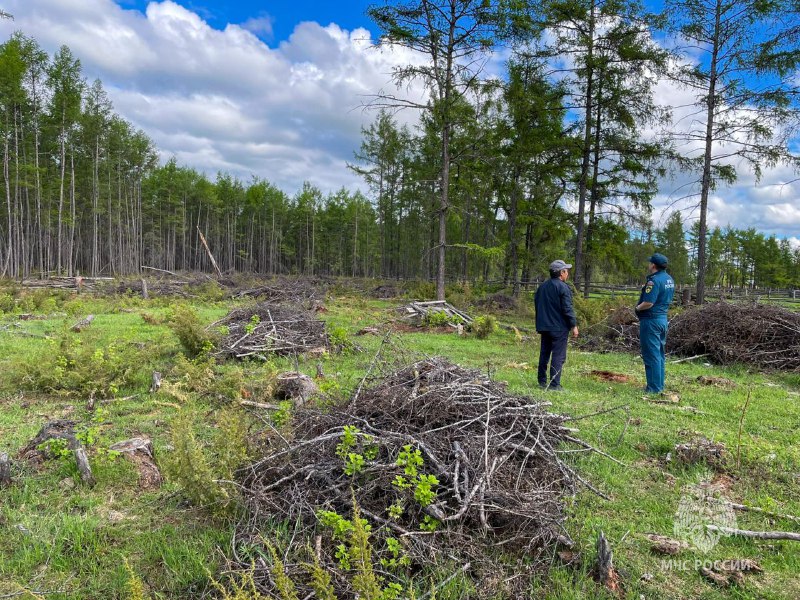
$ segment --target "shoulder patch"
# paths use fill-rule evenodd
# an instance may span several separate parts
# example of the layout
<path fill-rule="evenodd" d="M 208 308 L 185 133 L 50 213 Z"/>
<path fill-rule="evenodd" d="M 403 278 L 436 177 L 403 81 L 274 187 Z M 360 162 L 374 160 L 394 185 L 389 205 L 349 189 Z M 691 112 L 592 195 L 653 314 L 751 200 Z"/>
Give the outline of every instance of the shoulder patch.
<path fill-rule="evenodd" d="M 648 282 L 645 288 L 645 293 L 649 293 L 651 292 L 653 288 L 653 284 L 652 282 Z"/>

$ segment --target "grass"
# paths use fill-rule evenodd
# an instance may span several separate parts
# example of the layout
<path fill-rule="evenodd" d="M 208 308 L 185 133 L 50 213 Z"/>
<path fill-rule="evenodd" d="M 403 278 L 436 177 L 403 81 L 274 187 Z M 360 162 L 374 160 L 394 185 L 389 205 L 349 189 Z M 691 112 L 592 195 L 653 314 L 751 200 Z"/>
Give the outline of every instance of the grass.
<path fill-rule="evenodd" d="M 724 536 L 708 555 L 689 550 L 675 558 L 688 564 L 687 570 L 651 552 L 646 533 L 672 536 L 674 516 L 685 487 L 710 474 L 725 484 L 730 499 L 780 513 L 800 515 L 800 379 L 799 375 L 750 373 L 745 367 L 722 368 L 695 361 L 668 366 L 667 386 L 682 397 L 679 405 L 656 404 L 643 397 L 644 372 L 639 357 L 621 354 L 593 354 L 571 350 L 562 381 L 567 391 L 544 393 L 536 387 L 537 336 L 521 340 L 512 332 L 499 331 L 485 340 L 452 334 L 410 333 L 393 336 L 391 349 L 409 356 L 442 355 L 508 382 L 512 391 L 552 402 L 552 410 L 578 416 L 616 407 L 625 407 L 575 422 L 583 439 L 616 457 L 625 467 L 595 454 L 570 455 L 584 477 L 612 498 L 608 501 L 583 490 L 569 506 L 567 528 L 582 558 L 579 566 L 566 566 L 556 560 L 548 574 L 533 581 L 530 598 L 587 599 L 610 597 L 590 576 L 596 538 L 602 530 L 611 542 L 628 598 L 800 598 L 800 544 L 786 541 L 759 541 Z M 13 485 L 0 489 L 0 593 L 30 598 L 89 599 L 126 598 L 126 558 L 153 598 L 197 598 L 210 589 L 209 574 L 221 570 L 231 542 L 230 521 L 189 506 L 174 483 L 167 481 L 159 491 L 140 491 L 134 466 L 122 458 L 104 460 L 92 452 L 97 486 L 84 489 L 70 460 L 52 460 L 37 468 L 15 461 Z M 53 340 L 78 338 L 89 353 L 115 346 L 117 360 L 129 366 L 129 375 L 104 404 L 97 448 L 138 434 L 152 437 L 159 459 L 170 456 L 169 423 L 179 409 L 191 411 L 199 440 L 211 440 L 221 401 L 212 394 L 191 393 L 191 403 L 162 393 L 154 397 L 147 394 L 152 370 L 161 371 L 169 383 L 179 379 L 172 369 L 181 347 L 165 322 L 171 301 L 160 299 L 144 301 L 134 297 L 110 300 L 60 295 L 51 301 L 41 296 L 26 304 L 38 318 L 21 322 L 14 313 L 0 319 L 0 450 L 14 456 L 49 418 L 69 418 L 85 424 L 93 419 L 85 407 L 89 388 L 103 384 L 104 364 L 83 377 L 80 389 L 38 389 L 31 375 L 51 366 L 60 348 Z M 344 328 L 363 351 L 324 357 L 325 388 L 345 396 L 359 384 L 382 340 L 376 336 L 354 336 L 360 328 L 392 319 L 395 303 L 343 295 L 327 300 L 329 326 Z M 697 434 L 724 443 L 735 458 L 743 407 L 749 393 L 751 402 L 742 422 L 740 468 L 730 459 L 722 475 L 701 464 L 688 466 L 664 459 L 675 445 Z M 693 561 L 752 558 L 764 568 L 763 574 L 747 575 L 744 585 L 721 590 L 701 577 Z M 283 360 L 222 367 L 218 374 L 240 369 L 245 381 L 257 381 L 274 369 L 294 368 L 293 361 Z M 741 529 L 797 531 L 797 524 L 751 513 L 736 513 Z M 206 323 L 225 315 L 227 303 L 197 301 L 191 303 Z M 731 378 L 737 386 L 728 391 L 698 384 L 699 374 Z M 597 369 L 628 375 L 632 383 L 607 383 L 591 375 Z M 97 315 L 93 325 L 80 334 L 68 333 L 68 326 L 88 313 Z M 530 315 L 499 316 L 499 321 L 531 329 Z M 313 375 L 316 361 L 299 359 L 300 370 Z M 691 405 L 698 413 L 679 409 Z"/>

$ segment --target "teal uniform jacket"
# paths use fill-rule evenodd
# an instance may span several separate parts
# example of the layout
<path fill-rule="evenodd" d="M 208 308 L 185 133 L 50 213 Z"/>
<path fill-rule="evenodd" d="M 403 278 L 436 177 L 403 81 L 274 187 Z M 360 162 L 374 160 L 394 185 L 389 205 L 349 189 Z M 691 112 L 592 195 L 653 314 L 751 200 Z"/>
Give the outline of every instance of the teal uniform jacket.
<path fill-rule="evenodd" d="M 668 310 L 673 300 L 675 288 L 674 280 L 664 269 L 648 276 L 645 284 L 642 288 L 637 305 L 643 302 L 649 302 L 653 304 L 651 308 L 637 312 L 639 319 L 647 319 L 666 318 Z"/>
<path fill-rule="evenodd" d="M 637 311 L 640 322 L 640 345 L 642 358 L 644 363 L 647 383 L 645 390 L 648 393 L 660 393 L 664 390 L 666 355 L 666 341 L 668 325 L 667 313 L 674 295 L 674 282 L 669 274 L 662 270 L 649 275 L 639 297 L 639 302 L 649 302 L 654 305 L 647 310 Z"/>

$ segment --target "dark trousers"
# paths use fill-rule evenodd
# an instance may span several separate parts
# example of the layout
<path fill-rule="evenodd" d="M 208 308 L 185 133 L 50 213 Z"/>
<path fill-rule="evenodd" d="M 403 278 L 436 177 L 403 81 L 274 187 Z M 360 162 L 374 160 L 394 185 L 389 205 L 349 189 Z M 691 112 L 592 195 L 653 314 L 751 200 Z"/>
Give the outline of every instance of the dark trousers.
<path fill-rule="evenodd" d="M 540 386 L 547 387 L 559 387 L 561 378 L 562 369 L 566 359 L 569 330 L 555 332 L 545 331 L 540 332 L 541 339 L 539 363 L 538 366 L 538 382 Z M 548 362 L 550 365 L 550 380 L 547 379 L 547 372 Z"/>

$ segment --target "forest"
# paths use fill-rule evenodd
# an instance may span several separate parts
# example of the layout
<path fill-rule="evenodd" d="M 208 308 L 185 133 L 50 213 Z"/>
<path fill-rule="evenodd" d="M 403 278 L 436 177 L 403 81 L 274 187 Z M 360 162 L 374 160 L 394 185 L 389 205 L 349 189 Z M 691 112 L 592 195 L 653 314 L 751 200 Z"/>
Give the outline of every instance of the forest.
<path fill-rule="evenodd" d="M 762 165 L 798 163 L 789 146 L 789 125 L 797 116 L 787 67 L 797 58 L 772 37 L 738 56 L 741 38 L 758 25 L 725 12 L 727 38 L 710 40 L 728 51 L 709 73 L 669 72 L 670 54 L 660 49 L 650 37 L 656 25 L 636 4 L 592 3 L 590 12 L 559 12 L 557 3 L 543 3 L 520 33 L 479 12 L 452 17 L 453 30 L 465 33 L 450 50 L 457 62 L 446 75 L 428 66 L 397 69 L 396 83 L 419 78 L 432 90 L 415 127 L 400 126 L 393 114 L 409 102 L 390 96 L 375 96 L 375 120 L 362 130 L 362 143 L 348 167 L 363 177 L 365 190 L 322 191 L 309 182 L 292 194 L 257 176 L 245 182 L 225 172 L 212 177 L 173 159 L 163 164 L 149 136 L 116 114 L 101 81 L 87 82 L 79 59 L 64 45 L 51 57 L 31 38 L 18 32 L 0 46 L 3 208 L 0 212 L 0 274 L 16 278 L 59 275 L 110 276 L 138 273 L 143 266 L 172 270 L 210 270 L 198 231 L 204 234 L 222 270 L 270 274 L 302 274 L 452 281 L 501 281 L 518 295 L 521 284 L 545 277 L 545 266 L 557 255 L 575 261 L 575 285 L 638 282 L 647 256 L 656 249 L 669 255 L 674 279 L 681 285 L 775 288 L 800 288 L 800 250 L 783 239 L 751 229 L 709 228 L 706 221 L 708 193 L 737 179 L 731 157 L 759 172 Z M 708 132 L 669 130 L 653 133 L 656 121 L 669 122 L 669 110 L 654 101 L 654 75 L 683 79 L 686 86 L 725 85 L 715 92 L 698 95 L 698 109 L 708 110 Z M 370 15 L 386 34 L 380 40 L 436 55 L 435 32 L 447 22 L 424 24 L 402 5 L 374 9 Z M 698 211 L 654 219 L 651 203 L 662 177 L 679 172 L 697 177 Z M 480 53 L 479 34 L 514 48 L 503 81 L 483 76 L 478 67 L 457 67 Z M 701 35 L 711 13 L 693 15 L 678 2 L 673 9 L 686 15 L 669 26 L 686 36 Z M 774 76 L 759 86 L 738 76 L 748 67 Z M 735 100 L 744 98 L 757 109 L 753 120 L 735 112 Z M 567 55 L 573 60 L 559 69 L 547 67 Z M 678 151 L 693 142 L 694 151 Z"/>

